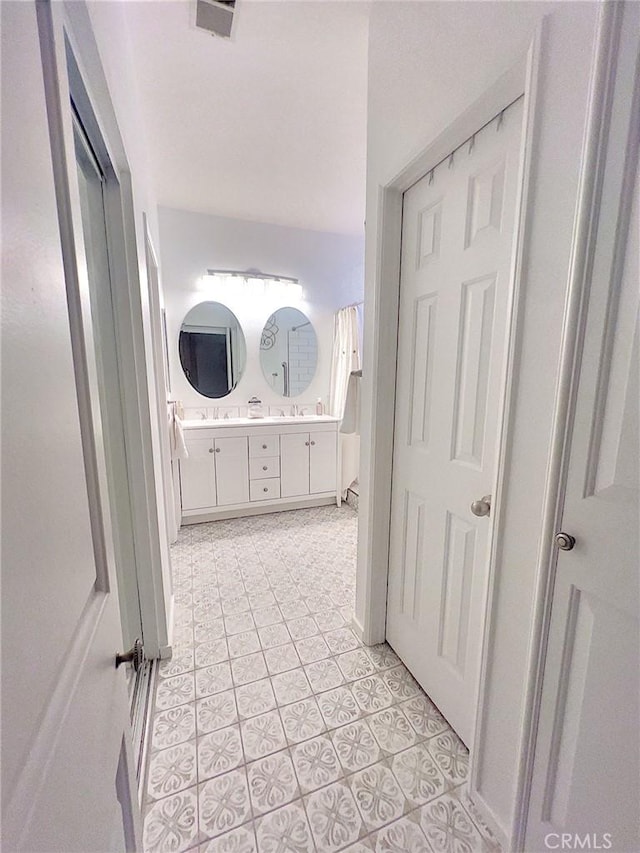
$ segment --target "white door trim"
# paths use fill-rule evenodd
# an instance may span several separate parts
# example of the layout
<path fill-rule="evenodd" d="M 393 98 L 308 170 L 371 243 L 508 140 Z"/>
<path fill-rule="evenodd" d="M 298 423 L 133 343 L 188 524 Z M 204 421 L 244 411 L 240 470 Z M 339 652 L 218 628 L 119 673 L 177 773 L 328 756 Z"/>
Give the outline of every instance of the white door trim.
<path fill-rule="evenodd" d="M 591 269 L 599 222 L 598 214 L 607 154 L 613 144 L 621 151 L 625 150 L 627 138 L 611 141 L 609 120 L 614 94 L 624 3 L 604 3 L 600 5 L 589 91 L 586 129 L 581 156 L 581 168 L 562 332 L 560 365 L 554 405 L 553 429 L 546 480 L 539 551 L 536 563 L 536 589 L 526 677 L 526 693 L 519 748 L 519 769 L 511 834 L 512 850 L 524 850 L 548 638 L 557 558 L 554 535 L 560 527 L 564 503 L 584 333 L 586 328 Z M 626 151 L 625 171 L 629 171 L 629 157 Z M 625 186 L 634 186 L 630 177 Z"/>
<path fill-rule="evenodd" d="M 168 625 L 162 574 L 162 555 L 156 496 L 149 389 L 145 353 L 144 327 L 131 173 L 85 2 L 52 4 L 52 45 L 57 54 L 58 73 L 57 84 L 47 91 L 62 119 L 68 112 L 69 82 L 66 70 L 65 43 L 67 39 L 95 121 L 100 128 L 119 187 L 113 187 L 104 194 L 108 222 L 122 223 L 125 227 L 109 229 L 108 237 L 118 298 L 113 305 L 122 368 L 121 373 L 125 437 L 130 470 L 133 474 L 130 480 L 141 616 L 146 653 L 152 658 L 170 656 Z M 55 144 L 64 147 L 64 129 Z"/>

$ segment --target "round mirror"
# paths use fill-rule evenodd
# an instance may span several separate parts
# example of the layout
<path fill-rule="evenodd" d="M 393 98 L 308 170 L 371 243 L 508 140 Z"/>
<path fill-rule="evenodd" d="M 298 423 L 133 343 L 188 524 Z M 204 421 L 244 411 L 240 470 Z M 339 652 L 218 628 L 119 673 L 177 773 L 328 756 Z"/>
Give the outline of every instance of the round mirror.
<path fill-rule="evenodd" d="M 279 309 L 270 316 L 262 331 L 260 347 L 260 359 L 264 376 L 273 390 L 285 397 L 295 397 L 304 392 L 314 378 L 317 361 L 317 340 L 315 331 L 309 319 L 299 309 L 285 307 Z"/>
<path fill-rule="evenodd" d="M 225 306 L 216 302 L 203 302 L 192 308 L 184 318 L 179 335 L 179 355 L 182 368 L 190 384 L 202 395 L 211 398 L 220 398 L 229 394 L 237 385 L 244 371 L 246 362 L 246 347 L 244 335 L 236 316 Z"/>

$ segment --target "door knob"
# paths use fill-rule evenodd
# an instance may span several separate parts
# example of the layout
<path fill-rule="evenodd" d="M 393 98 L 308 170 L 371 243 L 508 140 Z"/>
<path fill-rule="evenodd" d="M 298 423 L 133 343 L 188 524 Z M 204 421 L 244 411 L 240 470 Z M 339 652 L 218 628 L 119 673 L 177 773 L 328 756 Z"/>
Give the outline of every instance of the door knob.
<path fill-rule="evenodd" d="M 573 549 L 576 543 L 576 541 L 574 537 L 564 532 L 558 532 L 555 536 L 555 542 L 557 546 L 560 550 L 569 551 Z"/>
<path fill-rule="evenodd" d="M 491 508 L 491 495 L 485 495 L 479 500 L 473 501 L 470 507 L 471 511 L 475 516 L 480 517 L 489 516 Z"/>
<path fill-rule="evenodd" d="M 132 663 L 135 672 L 137 672 L 146 660 L 143 643 L 138 637 L 134 642 L 133 646 L 127 653 L 117 653 L 115 659 L 115 667 L 117 668 L 123 663 Z"/>

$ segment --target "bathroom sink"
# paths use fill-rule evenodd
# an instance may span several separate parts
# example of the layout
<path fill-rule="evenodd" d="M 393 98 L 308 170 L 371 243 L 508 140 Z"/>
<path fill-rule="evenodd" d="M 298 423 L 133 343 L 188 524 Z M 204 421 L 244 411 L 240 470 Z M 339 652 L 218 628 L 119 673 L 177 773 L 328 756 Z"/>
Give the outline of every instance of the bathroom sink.
<path fill-rule="evenodd" d="M 240 425 L 245 426 L 254 426 L 262 424 L 276 425 L 277 424 L 297 424 L 319 422 L 334 422 L 339 419 L 326 415 L 306 415 L 304 416 L 267 416 L 260 418 L 250 418 L 246 417 L 240 418 L 214 419 L 187 419 L 182 421 L 183 427 L 191 429 L 196 428 L 205 428 Z"/>

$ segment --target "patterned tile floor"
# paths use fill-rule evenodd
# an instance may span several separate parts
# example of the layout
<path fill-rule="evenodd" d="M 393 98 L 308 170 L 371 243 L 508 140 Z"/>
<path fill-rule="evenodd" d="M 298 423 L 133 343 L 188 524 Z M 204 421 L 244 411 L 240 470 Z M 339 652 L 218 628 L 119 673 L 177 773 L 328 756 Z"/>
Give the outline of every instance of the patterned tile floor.
<path fill-rule="evenodd" d="M 500 849 L 464 793 L 469 758 L 466 749 L 388 646 L 363 647 L 349 627 L 354 603 L 357 516 L 350 507 L 318 508 L 184 527 L 172 554 L 176 601 L 174 657 L 160 665 L 151 736 L 144 838 L 146 852 L 193 850 L 198 853 L 319 853 L 347 850 L 351 853 L 441 853 L 484 853 Z"/>

